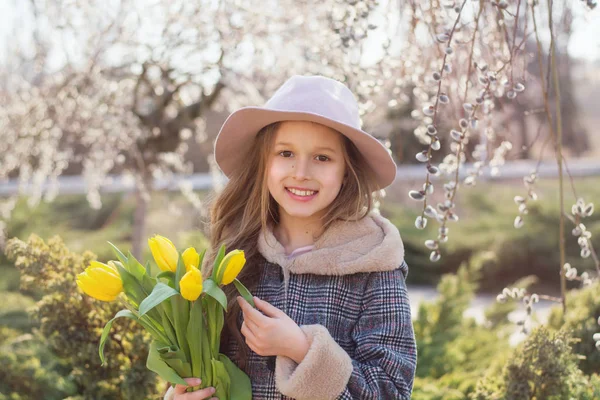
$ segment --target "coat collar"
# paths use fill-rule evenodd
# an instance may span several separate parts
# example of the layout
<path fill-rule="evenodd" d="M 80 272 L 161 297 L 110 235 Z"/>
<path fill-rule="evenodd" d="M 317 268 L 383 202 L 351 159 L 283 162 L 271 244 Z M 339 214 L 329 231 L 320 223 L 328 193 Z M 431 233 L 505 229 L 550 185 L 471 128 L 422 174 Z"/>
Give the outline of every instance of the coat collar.
<path fill-rule="evenodd" d="M 286 256 L 284 248 L 277 240 L 270 228 L 260 233 L 258 241 L 258 250 L 267 261 L 281 266 L 286 271 L 296 274 L 345 275 L 363 272 L 386 271 L 393 270 L 400 267 L 404 259 L 404 246 L 397 228 L 389 221 L 376 213 L 372 213 L 358 221 L 347 221 L 341 220 L 335 221 L 315 243 L 314 250 L 291 259 Z"/>

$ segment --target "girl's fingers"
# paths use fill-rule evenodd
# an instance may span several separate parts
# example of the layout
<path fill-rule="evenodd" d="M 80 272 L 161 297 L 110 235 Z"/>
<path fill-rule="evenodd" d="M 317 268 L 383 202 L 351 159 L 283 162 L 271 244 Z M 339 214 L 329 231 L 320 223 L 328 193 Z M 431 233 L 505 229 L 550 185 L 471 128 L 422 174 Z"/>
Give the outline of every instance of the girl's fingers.
<path fill-rule="evenodd" d="M 260 310 L 266 315 L 269 317 L 280 318 L 281 318 L 287 315 L 281 310 L 272 305 L 266 301 L 262 300 L 255 296 L 254 299 L 255 304 L 259 310 Z"/>
<path fill-rule="evenodd" d="M 207 388 L 196 391 L 178 395 L 173 399 L 175 400 L 203 400 L 211 398 L 211 396 L 215 393 L 215 389 L 212 387 L 208 387 L 210 388 Z"/>
<path fill-rule="evenodd" d="M 242 324 L 240 331 L 243 334 L 246 339 L 254 337 L 254 335 L 252 331 L 249 329 L 246 319 Z"/>
<path fill-rule="evenodd" d="M 259 322 L 269 317 L 264 316 L 261 312 L 254 308 L 244 299 L 240 296 L 238 296 L 238 302 L 244 314 L 245 319 L 251 319 L 257 322 Z"/>
<path fill-rule="evenodd" d="M 190 386 L 197 386 L 201 384 L 201 380 L 198 378 L 184 378 L 185 382 L 189 384 L 186 386 L 179 384 L 178 383 L 175 387 L 175 394 L 181 394 L 185 393 L 186 388 Z"/>
<path fill-rule="evenodd" d="M 254 332 L 258 332 L 259 327 L 258 326 L 253 320 L 249 319 L 245 320 L 244 321 L 248 329 L 254 334 Z"/>

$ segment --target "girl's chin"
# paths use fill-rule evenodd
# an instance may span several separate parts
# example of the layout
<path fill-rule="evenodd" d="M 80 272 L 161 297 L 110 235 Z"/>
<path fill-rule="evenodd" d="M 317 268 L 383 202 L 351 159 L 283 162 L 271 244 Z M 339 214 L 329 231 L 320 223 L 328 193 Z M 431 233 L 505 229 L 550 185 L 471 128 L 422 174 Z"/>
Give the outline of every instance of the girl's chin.
<path fill-rule="evenodd" d="M 298 218 L 314 218 L 318 214 L 320 210 L 316 210 L 312 208 L 310 209 L 301 209 L 294 207 L 282 207 L 284 212 L 291 217 Z"/>

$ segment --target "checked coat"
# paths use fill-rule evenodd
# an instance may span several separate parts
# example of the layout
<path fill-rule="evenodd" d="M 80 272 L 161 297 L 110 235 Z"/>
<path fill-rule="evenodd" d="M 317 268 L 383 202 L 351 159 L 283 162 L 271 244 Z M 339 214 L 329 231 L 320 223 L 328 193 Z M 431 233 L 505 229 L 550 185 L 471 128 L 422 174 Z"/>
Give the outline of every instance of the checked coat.
<path fill-rule="evenodd" d="M 410 399 L 416 365 L 417 353 L 405 280 L 408 268 L 404 260 L 404 248 L 397 228 L 384 218 L 373 213 L 358 221 L 336 221 L 316 242 L 313 250 L 293 258 L 287 257 L 283 248 L 270 230 L 260 235 L 258 246 L 261 257 L 257 265 L 245 266 L 262 268 L 258 287 L 253 294 L 282 310 L 301 327 L 309 339 L 310 347 L 305 359 L 299 364 L 284 356 L 264 357 L 251 352 L 245 370 L 252 382 L 253 400 L 326 400 Z M 228 356 L 235 361 L 236 343 L 231 339 Z"/>

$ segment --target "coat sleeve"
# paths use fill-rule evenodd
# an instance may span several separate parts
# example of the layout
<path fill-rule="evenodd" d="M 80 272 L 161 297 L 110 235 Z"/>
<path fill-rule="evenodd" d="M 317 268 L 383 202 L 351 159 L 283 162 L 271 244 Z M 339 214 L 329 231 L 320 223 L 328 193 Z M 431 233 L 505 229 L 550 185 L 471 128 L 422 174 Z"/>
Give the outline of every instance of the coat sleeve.
<path fill-rule="evenodd" d="M 371 273 L 365 289 L 360 317 L 352 332 L 352 336 L 356 346 L 353 359 L 338 345 L 325 327 L 321 325 L 307 325 L 301 327 L 309 339 L 310 348 L 303 361 L 299 365 L 287 357 L 279 356 L 276 362 L 276 383 L 279 390 L 285 395 L 299 400 L 312 399 L 364 400 L 375 399 L 410 399 L 416 366 L 417 353 L 410 308 L 404 277 L 407 268 L 404 262 L 401 268 L 391 271 Z"/>

